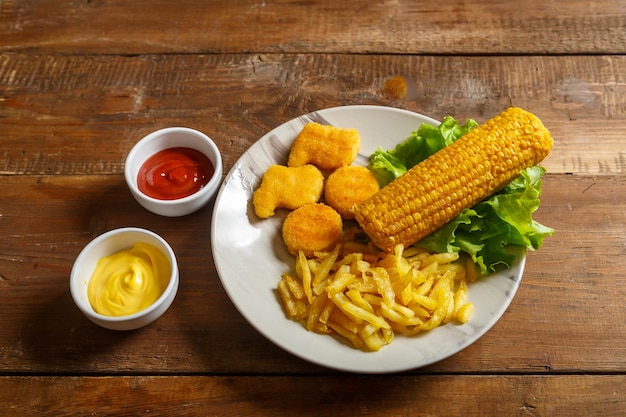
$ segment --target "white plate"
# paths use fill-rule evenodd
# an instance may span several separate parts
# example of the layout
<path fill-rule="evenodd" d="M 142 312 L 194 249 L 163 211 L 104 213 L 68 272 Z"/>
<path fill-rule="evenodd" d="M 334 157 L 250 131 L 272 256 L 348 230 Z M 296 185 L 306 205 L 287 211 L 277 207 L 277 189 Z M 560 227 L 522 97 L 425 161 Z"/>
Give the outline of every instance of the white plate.
<path fill-rule="evenodd" d="M 375 106 L 347 106 L 321 110 L 294 119 L 272 130 L 249 148 L 228 173 L 216 200 L 212 222 L 212 249 L 217 270 L 225 290 L 236 307 L 249 323 L 270 340 L 287 351 L 307 361 L 333 369 L 358 373 L 386 373 L 402 371 L 428 365 L 457 353 L 477 340 L 493 326 L 508 307 L 519 286 L 525 263 L 525 250 L 517 251 L 517 260 L 511 268 L 484 278 L 470 285 L 468 298 L 474 303 L 475 309 L 469 322 L 463 325 L 449 324 L 415 337 L 397 336 L 394 341 L 377 352 L 360 351 L 329 336 L 309 332 L 300 324 L 286 318 L 275 291 L 282 273 L 293 269 L 294 259 L 287 251 L 281 238 L 281 227 L 285 213 L 279 210 L 274 217 L 263 220 L 256 218 L 251 202 L 251 197 L 266 169 L 272 164 L 285 164 L 291 144 L 304 125 L 311 121 L 347 128 L 356 128 L 361 134 L 361 149 L 356 163 L 366 166 L 370 154 L 379 147 L 390 149 L 405 139 L 423 123 L 438 125 L 437 121 L 419 114 L 394 108 Z"/>

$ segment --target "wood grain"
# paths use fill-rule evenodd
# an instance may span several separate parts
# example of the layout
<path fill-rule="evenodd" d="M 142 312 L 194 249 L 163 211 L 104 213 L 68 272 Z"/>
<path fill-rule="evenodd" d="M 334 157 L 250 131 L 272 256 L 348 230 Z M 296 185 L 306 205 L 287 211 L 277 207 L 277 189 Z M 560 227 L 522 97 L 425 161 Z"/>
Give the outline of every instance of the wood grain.
<path fill-rule="evenodd" d="M 441 54 L 548 54 L 623 53 L 626 42 L 626 9 L 622 2 L 591 2 L 580 0 L 561 2 L 530 0 L 511 2 L 442 0 L 437 2 L 385 1 L 358 1 L 338 2 L 334 0 L 307 1 L 285 0 L 258 2 L 224 0 L 206 2 L 194 0 L 140 0 L 129 2 L 121 0 L 105 1 L 94 0 L 69 2 L 4 0 L 0 13 L 0 51 L 24 51 L 37 53 L 104 54 L 130 55 L 152 53 L 272 53 Z"/>
<path fill-rule="evenodd" d="M 440 0 L 436 2 L 300 0 L 244 1 L 0 0 L 0 415 L 244 415 L 273 416 L 312 415 L 621 416 L 626 408 L 626 285 L 623 262 L 626 251 L 626 161 L 623 130 L 626 117 L 626 7 L 623 1 L 568 1 L 522 0 L 517 2 Z M 244 151 L 270 129 L 305 113 L 333 106 L 371 104 L 403 108 L 440 119 L 447 115 L 484 121 L 512 104 L 535 112 L 552 132 L 556 146 L 543 164 L 548 170 L 537 220 L 556 229 L 538 253 L 529 253 L 521 287 L 501 320 L 480 340 L 452 357 L 422 369 L 386 376 L 348 375 L 317 367 L 286 353 L 256 332 L 238 313 L 221 286 L 212 260 L 210 235 L 211 205 L 185 218 L 165 218 L 148 213 L 133 200 L 121 175 L 126 154 L 143 135 L 162 127 L 185 125 L 208 133 L 222 149 L 226 173 Z M 87 242 L 104 231 L 121 226 L 145 227 L 165 236 L 177 253 L 181 269 L 181 287 L 172 307 L 156 323 L 134 332 L 113 332 L 99 328 L 80 315 L 69 294 L 69 274 L 74 259 Z M 386 81 L 398 75 L 408 83 L 408 96 L 402 99 L 384 89 Z"/>
<path fill-rule="evenodd" d="M 120 175 L 88 176 L 20 176 L 0 176 L 3 199 L 0 269 L 0 368 L 7 372 L 82 373 L 234 373 L 259 372 L 267 373 L 320 372 L 319 368 L 288 355 L 256 333 L 235 310 L 222 288 L 212 261 L 210 238 L 211 206 L 183 218 L 165 218 L 148 213 L 134 202 Z M 622 264 L 626 241 L 622 231 L 626 229 L 626 176 L 579 176 L 550 174 L 545 178 L 541 209 L 535 219 L 557 230 L 539 252 L 529 254 L 525 273 L 519 292 L 503 318 L 478 342 L 455 356 L 417 372 L 513 372 L 536 373 L 561 372 L 626 372 L 626 358 L 623 343 L 626 337 L 623 303 L 626 293 Z M 75 257 L 90 239 L 109 229 L 130 225 L 147 228 L 160 234 L 169 241 L 180 260 L 181 286 L 173 306 L 157 323 L 135 332 L 117 333 L 101 329 L 87 321 L 72 303 L 68 289 L 69 273 Z"/>
<path fill-rule="evenodd" d="M 592 376 L 518 376 L 514 375 L 494 376 L 449 375 L 409 376 L 400 375 L 386 378 L 347 376 L 326 377 L 202 376 L 158 377 L 0 377 L 0 414 L 6 417 L 30 415 L 48 416 L 61 414 L 66 416 L 93 415 L 130 415 L 173 416 L 193 415 L 214 416 L 235 415 L 258 416 L 327 416 L 336 415 L 365 416 L 398 415 L 409 417 L 445 415 L 456 416 L 537 416 L 568 417 L 582 415 L 613 417 L 621 416 L 626 406 L 626 377 L 622 375 Z"/>
<path fill-rule="evenodd" d="M 523 107 L 539 116 L 555 138 L 555 148 L 544 164 L 550 172 L 586 175 L 623 175 L 626 171 L 626 157 L 622 132 L 626 114 L 626 56 L 449 57 L 432 56 L 320 55 L 178 55 L 126 57 L 114 56 L 45 56 L 9 53 L 0 55 L 0 122 L 3 146 L 0 150 L 0 173 L 39 175 L 120 174 L 128 151 L 143 135 L 162 127 L 184 125 L 203 131 L 215 140 L 223 153 L 226 172 L 249 146 L 271 129 L 293 118 L 317 109 L 352 104 L 373 104 L 400 107 L 440 119 L 449 114 L 461 120 L 470 117 L 482 122 L 511 105 Z M 414 93 L 405 100 L 387 96 L 384 88 L 385 80 L 398 75 L 405 77 Z"/>

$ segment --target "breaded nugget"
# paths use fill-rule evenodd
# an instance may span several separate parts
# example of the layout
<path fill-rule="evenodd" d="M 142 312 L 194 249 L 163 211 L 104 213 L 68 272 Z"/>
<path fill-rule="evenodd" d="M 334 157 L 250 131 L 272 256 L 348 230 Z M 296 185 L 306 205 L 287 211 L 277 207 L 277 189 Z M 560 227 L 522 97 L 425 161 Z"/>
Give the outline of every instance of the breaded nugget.
<path fill-rule="evenodd" d="M 315 251 L 327 251 L 332 250 L 341 239 L 343 226 L 341 216 L 331 207 L 322 203 L 314 203 L 305 205 L 289 213 L 286 218 L 283 224 L 282 231 L 283 239 L 290 253 L 297 255 L 299 251 L 303 251 L 307 257 L 312 257 Z"/>
<path fill-rule="evenodd" d="M 380 189 L 379 183 L 375 176 L 368 168 L 361 166 L 346 166 L 338 169 L 328 176 L 324 189 L 324 196 L 327 204 L 334 208 L 345 219 L 355 219 L 354 207 L 358 204 L 366 200 Z"/>
<path fill-rule="evenodd" d="M 360 146 L 360 136 L 357 130 L 352 128 L 345 129 L 332 126 L 323 125 L 316 123 L 308 123 L 304 127 L 295 140 L 289 153 L 288 165 L 293 167 L 308 164 L 312 164 L 323 170 L 333 170 L 343 166 L 350 165 L 356 159 Z"/>
<path fill-rule="evenodd" d="M 254 210 L 257 216 L 261 218 L 267 218 L 275 214 L 275 208 L 280 208 L 295 209 L 306 204 L 314 203 L 318 201 L 322 195 L 324 183 L 324 177 L 320 170 L 312 165 L 306 165 L 298 167 L 288 167 L 280 165 L 271 165 L 264 174 L 259 188 L 254 192 L 253 199 Z"/>

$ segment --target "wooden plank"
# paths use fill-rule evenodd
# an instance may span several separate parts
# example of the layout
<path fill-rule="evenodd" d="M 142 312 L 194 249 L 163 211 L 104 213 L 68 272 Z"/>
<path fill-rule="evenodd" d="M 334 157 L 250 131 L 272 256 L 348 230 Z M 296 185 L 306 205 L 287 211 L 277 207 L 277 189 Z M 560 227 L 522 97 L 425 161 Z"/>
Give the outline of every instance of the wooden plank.
<path fill-rule="evenodd" d="M 179 55 L 124 57 L 116 56 L 42 56 L 4 53 L 0 55 L 0 127 L 2 131 L 0 154 L 0 174 L 118 174 L 122 172 L 125 156 L 135 142 L 151 131 L 162 127 L 181 125 L 197 128 L 212 137 L 223 151 L 226 172 L 251 144 L 274 127 L 302 114 L 322 108 L 354 104 L 374 104 L 404 108 L 440 119 L 449 113 L 461 120 L 471 117 L 481 122 L 514 104 L 538 114 L 555 137 L 555 148 L 544 164 L 550 172 L 589 175 L 624 175 L 626 160 L 622 131 L 626 114 L 626 56 L 453 57 L 431 56 L 293 55 Z M 390 96 L 385 90 L 385 80 L 398 75 L 406 78 L 413 92 L 405 99 Z"/>
<path fill-rule="evenodd" d="M 50 0 L 25 2 L 16 0 L 4 0 L 0 13 L 0 51 L 25 51 L 38 53 L 107 54 L 256 52 L 265 53 L 300 52 L 430 54 L 490 54 L 494 52 L 506 54 L 540 54 L 623 53 L 626 42 L 626 13 L 622 2 L 592 2 L 576 0 L 566 2 L 524 1 L 524 8 L 513 2 L 474 1 L 470 3 L 448 0 L 427 3 L 410 1 L 344 2 L 329 0 L 304 2 L 293 0 L 254 2 L 225 0 L 206 2 L 187 0 L 172 2 L 165 0 L 110 1 L 104 2 L 90 1 L 71 3 Z"/>
<path fill-rule="evenodd" d="M 0 176 L 0 228 L 0 357 L 0 372 L 89 373 L 253 372 L 318 373 L 322 370 L 293 357 L 274 346 L 253 330 L 237 312 L 222 289 L 213 264 L 210 246 L 211 206 L 183 218 L 166 218 L 150 214 L 134 202 L 120 175 L 88 176 L 20 176 Z M 456 355 L 418 372 L 531 372 L 626 373 L 626 353 L 623 342 L 626 338 L 623 302 L 626 297 L 623 262 L 626 245 L 623 231 L 626 227 L 626 176 L 604 176 L 592 177 L 549 174 L 544 181 L 543 205 L 536 215 L 537 220 L 556 229 L 555 235 L 547 239 L 542 250 L 528 255 L 527 267 L 519 292 L 503 318 L 478 342 Z M 121 226 L 136 226 L 154 230 L 168 240 L 181 260 L 181 286 L 177 297 L 170 310 L 154 324 L 135 332 L 117 333 L 101 329 L 87 321 L 73 304 L 68 291 L 69 275 L 74 259 L 89 240 L 104 231 Z"/>
<path fill-rule="evenodd" d="M 626 408 L 626 375 L 602 376 L 464 376 L 460 375 L 408 376 L 399 375 L 386 378 L 346 376 L 327 377 L 261 376 L 248 377 L 212 376 L 153 377 L 0 377 L 0 414 L 6 417 L 30 415 L 123 415 L 177 416 L 190 415 L 218 416 L 229 415 L 266 416 L 303 416 L 336 415 L 365 416 L 398 415 L 409 417 L 430 415 L 501 416 L 529 415 L 536 416 L 570 417 L 583 414 L 610 417 L 621 416 Z"/>
<path fill-rule="evenodd" d="M 579 177 L 567 176 L 548 176 L 543 183 L 542 204 L 534 219 L 555 229 L 554 236 L 547 238 L 539 251 L 528 254 L 526 268 L 519 291 L 505 315 L 506 322 L 497 323 L 481 346 L 471 347 L 469 354 L 477 354 L 484 365 L 493 360 L 500 361 L 495 356 L 504 355 L 509 362 L 505 367 L 511 371 L 517 371 L 520 364 L 525 371 L 530 369 L 562 372 L 577 371 L 586 367 L 583 363 L 590 359 L 593 368 L 604 371 L 626 368 L 626 348 L 621 342 L 615 343 L 611 340 L 614 334 L 626 335 L 626 324 L 622 299 L 626 298 L 626 281 L 620 261 L 626 252 L 626 240 L 622 232 L 626 225 L 625 196 L 626 177 Z M 523 351 L 523 360 L 512 359 Z"/>

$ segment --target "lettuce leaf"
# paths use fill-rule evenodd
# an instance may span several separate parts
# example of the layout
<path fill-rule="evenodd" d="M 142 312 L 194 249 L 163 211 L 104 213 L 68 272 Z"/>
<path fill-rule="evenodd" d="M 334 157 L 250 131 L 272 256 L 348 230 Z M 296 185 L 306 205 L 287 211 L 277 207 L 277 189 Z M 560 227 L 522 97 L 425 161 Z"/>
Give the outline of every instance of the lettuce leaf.
<path fill-rule="evenodd" d="M 379 147 L 370 157 L 370 169 L 374 172 L 382 187 L 403 174 L 412 167 L 457 139 L 478 125 L 476 121 L 468 118 L 464 125 L 460 125 L 452 116 L 446 116 L 438 127 L 423 123 L 417 131 L 412 132 L 410 137 L 403 142 L 397 145 L 395 149 L 386 151 Z"/>
<path fill-rule="evenodd" d="M 499 266 L 510 267 L 516 258 L 506 250 L 506 245 L 520 245 L 532 250 L 538 250 L 546 236 L 552 235 L 554 230 L 533 220 L 532 215 L 539 207 L 542 182 L 545 169 L 539 166 L 534 166 L 526 169 L 516 178 L 505 187 L 471 208 L 466 209 L 450 222 L 415 244 L 418 246 L 435 252 L 463 252 L 469 255 L 479 268 L 482 276 L 496 271 Z M 435 127 L 424 124 L 406 140 L 390 151 L 377 150 L 370 158 L 370 168 L 376 175 L 382 186 L 396 178 L 421 161 L 454 141 L 478 125 L 474 120 L 469 119 L 461 126 L 454 118 L 447 116 L 439 126 Z"/>

